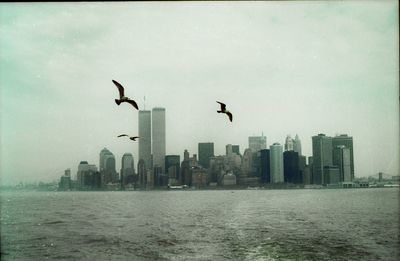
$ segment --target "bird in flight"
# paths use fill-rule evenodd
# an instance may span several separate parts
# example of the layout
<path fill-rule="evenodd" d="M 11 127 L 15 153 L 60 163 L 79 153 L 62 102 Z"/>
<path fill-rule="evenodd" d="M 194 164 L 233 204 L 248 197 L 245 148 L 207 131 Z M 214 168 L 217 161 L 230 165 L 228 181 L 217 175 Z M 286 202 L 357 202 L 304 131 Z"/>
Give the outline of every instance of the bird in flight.
<path fill-rule="evenodd" d="M 140 138 L 137 136 L 130 137 L 129 135 L 125 134 L 120 134 L 122 135 L 118 135 L 118 137 L 122 137 L 125 136 L 130 138 L 131 140 L 136 141 L 137 138 Z"/>
<path fill-rule="evenodd" d="M 119 93 L 120 98 L 119 99 L 115 99 L 116 104 L 119 105 L 123 102 L 127 102 L 133 106 L 138 110 L 138 106 L 136 102 L 133 100 L 125 96 L 124 95 L 124 88 L 121 84 L 114 80 L 111 81 L 117 86 Z"/>
<path fill-rule="evenodd" d="M 230 121 L 231 121 L 232 123 L 233 117 L 232 113 L 227 110 L 226 109 L 226 105 L 224 103 L 217 101 L 217 104 L 218 102 L 221 106 L 221 109 L 218 111 L 216 112 L 220 113 L 224 113 L 228 115 Z"/>

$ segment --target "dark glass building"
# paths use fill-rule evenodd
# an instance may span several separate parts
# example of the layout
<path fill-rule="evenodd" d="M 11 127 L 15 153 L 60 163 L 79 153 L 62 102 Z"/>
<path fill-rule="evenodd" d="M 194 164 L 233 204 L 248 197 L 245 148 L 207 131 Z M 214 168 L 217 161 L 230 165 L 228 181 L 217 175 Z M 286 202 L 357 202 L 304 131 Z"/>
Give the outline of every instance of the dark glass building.
<path fill-rule="evenodd" d="M 332 166 L 332 137 L 329 137 L 324 134 L 318 134 L 317 136 L 313 136 L 312 139 L 313 166 L 313 184 L 319 184 L 317 185 L 325 184 L 323 170 L 324 172 L 324 166 Z"/>
<path fill-rule="evenodd" d="M 300 173 L 299 162 L 299 156 L 297 152 L 291 151 L 286 151 L 283 153 L 284 173 L 284 182 L 287 183 L 297 184 L 302 183 L 302 178 Z"/>
<path fill-rule="evenodd" d="M 261 171 L 261 183 L 270 183 L 270 150 L 268 149 L 262 149 L 261 151 L 260 149 Z"/>
<path fill-rule="evenodd" d="M 173 178 L 179 180 L 180 168 L 180 156 L 178 155 L 168 155 L 166 156 L 165 157 L 165 171 L 167 175 L 168 173 L 169 178 Z"/>
<path fill-rule="evenodd" d="M 214 143 L 209 142 L 207 143 L 199 143 L 198 146 L 199 164 L 203 167 L 208 169 L 209 168 L 210 158 L 213 157 L 214 157 Z"/>

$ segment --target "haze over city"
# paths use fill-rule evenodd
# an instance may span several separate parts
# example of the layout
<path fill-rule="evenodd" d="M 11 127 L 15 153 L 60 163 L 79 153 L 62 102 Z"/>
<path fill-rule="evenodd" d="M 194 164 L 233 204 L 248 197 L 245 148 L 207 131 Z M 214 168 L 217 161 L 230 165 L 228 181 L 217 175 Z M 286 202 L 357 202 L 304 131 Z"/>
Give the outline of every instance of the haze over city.
<path fill-rule="evenodd" d="M 355 176 L 362 177 L 382 172 L 399 176 L 399 102 L 398 3 L 394 1 L 315 2 L 289 1 L 285 2 L 215 2 L 63 3 L 0 3 L 0 34 L 1 146 L 1 184 L 57 180 L 68 167 L 74 175 L 81 160 L 98 165 L 100 152 L 105 146 L 114 153 L 119 171 L 122 155 L 127 152 L 133 153 L 136 165 L 138 161 L 138 143 L 116 137 L 123 132 L 133 136 L 138 134 L 138 112 L 125 103 L 117 107 L 114 100 L 119 95 L 111 80 L 115 79 L 125 86 L 126 95 L 136 100 L 140 109 L 166 108 L 166 154 L 183 155 L 184 150 L 197 154 L 198 142 L 214 142 L 215 155 L 225 154 L 225 144 L 238 144 L 242 153 L 248 146 L 248 136 L 265 134 L 268 146 L 276 142 L 284 144 L 287 134 L 301 137 L 303 155 L 312 156 L 311 137 L 320 133 L 332 136 L 343 132 L 354 138 Z M 234 115 L 232 124 L 224 115 L 215 113 L 219 106 L 215 101 L 223 101 Z"/>

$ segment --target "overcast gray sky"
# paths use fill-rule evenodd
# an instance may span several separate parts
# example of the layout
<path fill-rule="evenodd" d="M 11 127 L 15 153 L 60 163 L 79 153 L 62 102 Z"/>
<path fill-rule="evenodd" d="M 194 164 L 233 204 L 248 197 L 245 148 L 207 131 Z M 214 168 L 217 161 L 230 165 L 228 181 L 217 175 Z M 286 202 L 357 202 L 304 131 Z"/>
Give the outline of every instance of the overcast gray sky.
<path fill-rule="evenodd" d="M 144 107 L 143 97 L 146 96 L 146 110 L 157 106 L 166 108 L 167 154 L 183 154 L 184 149 L 197 154 L 197 142 L 215 142 L 215 154 L 224 154 L 226 144 L 239 144 L 242 153 L 248 146 L 248 136 L 265 134 L 268 146 L 275 142 L 284 143 L 287 134 L 298 134 L 302 142 L 303 154 L 312 156 L 311 136 L 322 133 L 332 136 L 338 133 L 346 133 L 354 137 L 355 176 L 368 176 L 381 171 L 392 175 L 399 174 L 399 68 L 398 1 L 310 1 L 286 1 L 280 2 L 215 2 L 61 3 L 0 3 L 1 157 L 1 182 L 6 185 L 22 181 L 49 181 L 57 179 L 70 167 L 75 177 L 79 161 L 86 160 L 98 166 L 100 150 L 105 146 L 115 154 L 118 172 L 124 152 L 132 152 L 137 165 L 138 143 L 116 138 L 120 133 L 138 134 L 138 113 L 128 104 L 116 105 L 117 91 L 111 80 L 115 79 L 125 86 L 126 94 L 137 101 L 140 108 Z M 234 115 L 234 120 L 231 124 L 225 116 L 217 113 L 217 100 L 225 102 Z"/>

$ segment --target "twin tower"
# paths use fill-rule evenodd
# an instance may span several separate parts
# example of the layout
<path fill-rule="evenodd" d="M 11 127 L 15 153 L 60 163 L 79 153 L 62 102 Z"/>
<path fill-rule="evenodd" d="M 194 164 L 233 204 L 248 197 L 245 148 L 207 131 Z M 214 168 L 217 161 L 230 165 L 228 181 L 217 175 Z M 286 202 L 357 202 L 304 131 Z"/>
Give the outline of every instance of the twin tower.
<path fill-rule="evenodd" d="M 166 138 L 166 129 L 165 108 L 156 107 L 151 110 L 153 111 L 145 110 L 139 110 L 138 124 L 139 128 L 138 132 L 139 140 L 139 147 L 138 151 L 139 155 L 139 160 L 143 160 L 145 164 L 145 168 L 149 169 L 157 167 L 162 169 L 162 173 L 165 173 Z"/>

